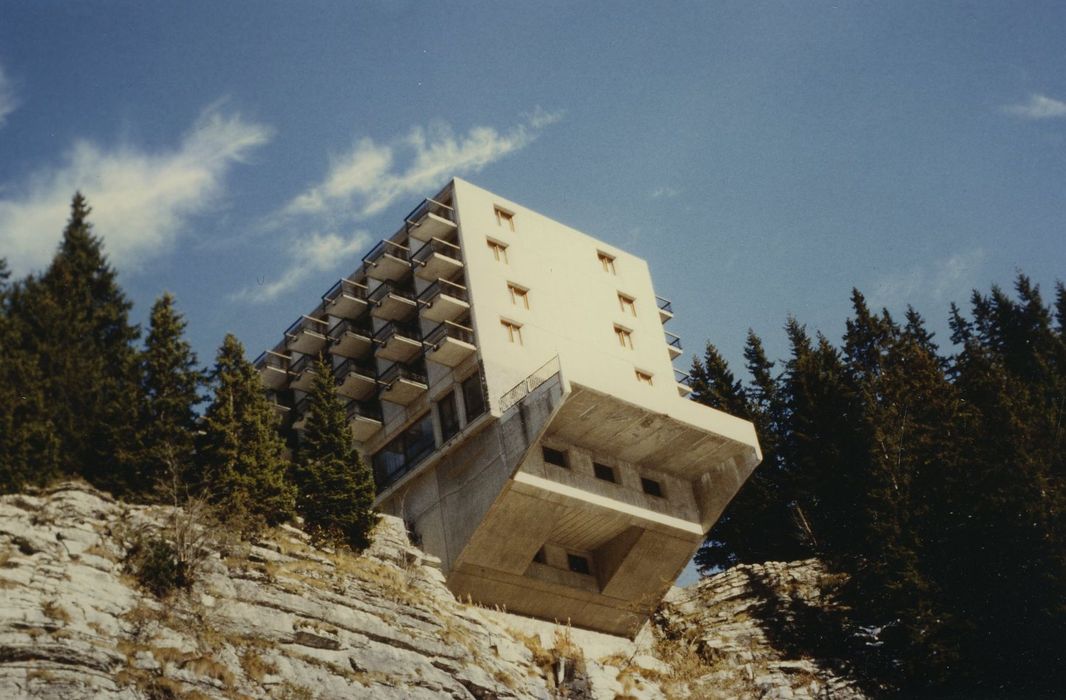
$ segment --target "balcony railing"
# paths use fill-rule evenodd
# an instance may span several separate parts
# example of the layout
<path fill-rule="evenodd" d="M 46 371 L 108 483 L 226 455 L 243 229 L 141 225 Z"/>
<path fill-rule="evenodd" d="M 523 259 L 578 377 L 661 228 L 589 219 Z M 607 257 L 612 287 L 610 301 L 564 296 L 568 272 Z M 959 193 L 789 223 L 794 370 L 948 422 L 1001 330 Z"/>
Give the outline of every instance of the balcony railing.
<path fill-rule="evenodd" d="M 473 329 L 449 321 L 445 321 L 436 327 L 426 335 L 423 341 L 425 345 L 435 347 L 446 338 L 452 338 L 469 344 L 474 345 L 474 333 Z"/>
<path fill-rule="evenodd" d="M 356 322 L 346 319 L 342 319 L 329 328 L 328 337 L 335 341 L 343 336 L 346 332 L 350 332 L 369 337 L 373 336 L 372 324 L 364 322 Z"/>
<path fill-rule="evenodd" d="M 410 251 L 408 247 L 387 239 L 379 242 L 368 254 L 363 257 L 363 261 L 368 265 L 374 265 L 378 259 L 385 255 L 389 255 L 404 261 L 408 261 L 410 257 Z"/>
<path fill-rule="evenodd" d="M 290 365 L 290 371 L 295 375 L 299 375 L 305 370 L 313 367 L 317 358 L 313 355 L 304 355 Z"/>
<path fill-rule="evenodd" d="M 691 388 L 692 386 L 692 379 L 690 375 L 680 370 L 674 369 L 674 374 L 676 383 Z"/>
<path fill-rule="evenodd" d="M 440 294 L 444 294 L 464 301 L 468 301 L 467 288 L 460 284 L 446 280 L 439 279 L 426 288 L 418 297 L 418 301 L 428 305 L 434 298 Z"/>
<path fill-rule="evenodd" d="M 376 367 L 373 363 L 361 362 L 348 358 L 334 369 L 334 374 L 337 384 L 342 384 L 347 376 L 351 373 L 355 373 L 373 380 L 377 380 L 377 374 Z"/>
<path fill-rule="evenodd" d="M 379 403 L 375 401 L 360 401 L 352 399 L 345 406 L 346 410 L 347 420 L 350 422 L 359 417 L 371 419 L 382 423 L 382 410 Z"/>
<path fill-rule="evenodd" d="M 416 298 L 414 292 L 408 288 L 399 286 L 387 281 L 383 281 L 368 297 L 368 301 L 373 304 L 380 304 L 382 300 L 390 294 L 413 300 Z"/>
<path fill-rule="evenodd" d="M 675 348 L 679 351 L 682 350 L 681 339 L 679 336 L 668 331 L 664 331 L 666 340 L 668 346 Z"/>
<path fill-rule="evenodd" d="M 668 314 L 673 314 L 672 303 L 671 301 L 661 297 L 656 296 L 656 300 L 658 309 Z"/>
<path fill-rule="evenodd" d="M 425 216 L 431 213 L 436 215 L 449 221 L 454 222 L 454 210 L 452 207 L 431 199 L 427 198 L 405 217 L 405 222 L 410 225 L 415 225 Z"/>
<path fill-rule="evenodd" d="M 289 326 L 284 333 L 285 337 L 291 339 L 295 339 L 300 332 L 305 331 L 322 335 L 324 337 L 328 328 L 328 323 L 323 320 L 303 315 Z"/>
<path fill-rule="evenodd" d="M 323 302 L 327 304 L 331 303 L 336 300 L 339 296 L 344 295 L 359 299 L 365 300 L 367 295 L 367 289 L 366 285 L 350 280 L 342 278 L 331 287 L 322 297 Z"/>
<path fill-rule="evenodd" d="M 422 370 L 398 363 L 393 363 L 380 374 L 378 378 L 379 383 L 383 385 L 389 385 L 398 379 L 405 379 L 423 384 L 428 386 L 428 379 L 426 373 Z"/>
<path fill-rule="evenodd" d="M 272 368 L 282 371 L 288 371 L 291 359 L 289 356 L 278 353 L 269 350 L 264 352 L 259 355 L 253 364 L 257 369 Z"/>
<path fill-rule="evenodd" d="M 411 259 L 416 263 L 424 266 L 429 258 L 435 254 L 439 254 L 457 261 L 461 261 L 461 250 L 459 246 L 453 243 L 448 242 L 438 238 L 432 238 L 415 252 Z"/>
<path fill-rule="evenodd" d="M 385 344 L 390 339 L 394 336 L 398 336 L 408 338 L 416 341 L 420 341 L 422 336 L 417 324 L 399 323 L 393 321 L 385 324 L 373 337 L 374 342 L 379 345 Z"/>

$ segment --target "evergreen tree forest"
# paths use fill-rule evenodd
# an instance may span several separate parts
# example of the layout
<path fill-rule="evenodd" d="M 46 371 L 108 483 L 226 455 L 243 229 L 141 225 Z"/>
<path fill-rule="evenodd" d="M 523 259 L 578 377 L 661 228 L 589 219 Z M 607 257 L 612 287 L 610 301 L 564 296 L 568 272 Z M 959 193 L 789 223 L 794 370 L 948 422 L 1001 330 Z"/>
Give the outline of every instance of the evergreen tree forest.
<path fill-rule="evenodd" d="M 302 515 L 323 538 L 358 549 L 366 546 L 375 518 L 371 509 L 374 492 L 371 473 L 355 452 L 331 381 L 317 387 L 315 431 L 296 468 L 282 437 L 279 421 L 240 342 L 230 334 L 223 340 L 212 372 L 204 371 L 184 336 L 186 323 L 169 292 L 154 303 L 142 347 L 140 329 L 129 321 L 131 307 L 89 221 L 91 209 L 80 192 L 73 197 L 70 216 L 52 263 L 41 273 L 12 281 L 6 262 L 0 257 L 0 344 L 6 360 L 0 364 L 0 494 L 46 485 L 62 478 L 80 477 L 131 502 L 184 502 L 193 497 L 215 504 L 218 516 L 246 533 Z"/>
<path fill-rule="evenodd" d="M 754 421 L 765 458 L 713 529 L 696 559 L 704 573 L 738 564 L 816 556 L 849 578 L 843 593 L 852 648 L 845 653 L 870 681 L 873 690 L 907 696 L 1015 697 L 1061 693 L 1058 676 L 1066 661 L 1066 292 L 1061 282 L 1050 306 L 1029 279 L 1019 273 L 1012 294 L 994 286 L 988 295 L 974 291 L 967 312 L 950 306 L 951 346 L 940 348 L 913 307 L 898 321 L 885 310 L 873 312 L 859 291 L 853 291 L 845 335 L 838 345 L 789 318 L 785 326 L 790 352 L 782 363 L 768 361 L 760 338 L 749 331 L 744 353 L 747 380 L 737 380 L 714 345 L 692 363 L 693 399 Z"/>

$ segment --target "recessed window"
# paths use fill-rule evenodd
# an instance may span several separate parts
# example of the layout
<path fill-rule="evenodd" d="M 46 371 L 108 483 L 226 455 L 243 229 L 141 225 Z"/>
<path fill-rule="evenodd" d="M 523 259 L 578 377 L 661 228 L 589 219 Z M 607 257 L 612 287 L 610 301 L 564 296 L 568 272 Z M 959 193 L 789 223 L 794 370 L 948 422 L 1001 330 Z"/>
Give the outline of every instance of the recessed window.
<path fill-rule="evenodd" d="M 652 374 L 639 370 L 635 370 L 635 374 L 637 381 L 649 385 L 653 384 Z"/>
<path fill-rule="evenodd" d="M 636 316 L 635 299 L 622 293 L 618 293 L 619 304 L 622 312 L 635 317 Z"/>
<path fill-rule="evenodd" d="M 543 545 L 537 552 L 534 557 L 532 561 L 542 564 L 546 564 L 547 560 L 546 553 Z"/>
<path fill-rule="evenodd" d="M 508 289 L 512 304 L 529 310 L 528 290 L 513 283 L 508 283 Z"/>
<path fill-rule="evenodd" d="M 442 435 L 442 440 L 446 441 L 459 432 L 459 420 L 456 402 L 456 397 L 454 392 L 450 392 L 443 398 L 437 402 L 438 414 Z"/>
<path fill-rule="evenodd" d="M 591 570 L 590 563 L 587 557 L 573 554 L 568 554 L 568 566 L 570 571 L 581 574 L 587 575 L 591 575 Z"/>
<path fill-rule="evenodd" d="M 607 253 L 598 250 L 598 258 L 604 271 L 613 275 L 616 274 L 615 261 L 615 257 Z"/>
<path fill-rule="evenodd" d="M 487 239 L 487 244 L 491 251 L 495 260 L 504 264 L 508 264 L 507 249 L 508 245 L 491 239 Z"/>
<path fill-rule="evenodd" d="M 663 493 L 660 482 L 642 476 L 641 482 L 644 493 L 657 497 L 663 497 Z"/>
<path fill-rule="evenodd" d="M 515 231 L 514 217 L 514 213 L 497 206 L 494 210 L 497 223 L 500 226 L 508 229 L 513 232 Z"/>
<path fill-rule="evenodd" d="M 545 463 L 568 469 L 569 465 L 567 455 L 565 451 L 559 450 L 544 446 L 542 450 L 543 459 Z"/>
<path fill-rule="evenodd" d="M 485 398 L 485 393 L 480 373 L 475 373 L 462 382 L 462 391 L 466 415 L 466 420 L 468 424 L 487 410 L 487 404 Z"/>
<path fill-rule="evenodd" d="M 615 325 L 614 330 L 618 341 L 621 346 L 629 349 L 633 349 L 632 332 L 629 330 L 621 326 Z"/>
<path fill-rule="evenodd" d="M 521 324 L 506 320 L 501 319 L 501 324 L 505 330 L 510 343 L 519 345 L 523 344 Z"/>
<path fill-rule="evenodd" d="M 615 471 L 612 467 L 601 463 L 593 463 L 595 478 L 614 483 L 617 483 Z"/>

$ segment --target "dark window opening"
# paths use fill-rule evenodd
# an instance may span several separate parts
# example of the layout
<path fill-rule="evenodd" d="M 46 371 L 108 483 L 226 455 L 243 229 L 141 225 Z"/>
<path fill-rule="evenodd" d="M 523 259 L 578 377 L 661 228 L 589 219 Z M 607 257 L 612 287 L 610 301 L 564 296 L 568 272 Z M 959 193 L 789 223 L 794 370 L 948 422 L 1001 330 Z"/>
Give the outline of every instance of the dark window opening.
<path fill-rule="evenodd" d="M 442 435 L 442 440 L 446 441 L 459 432 L 459 419 L 456 404 L 456 398 L 454 392 L 449 392 L 446 396 L 437 403 Z"/>
<path fill-rule="evenodd" d="M 617 482 L 614 469 L 610 466 L 599 463 L 594 463 L 593 465 L 596 478 L 614 483 Z"/>
<path fill-rule="evenodd" d="M 585 557 L 568 553 L 568 562 L 569 570 L 576 573 L 588 575 L 591 575 L 591 570 L 589 560 Z"/>
<path fill-rule="evenodd" d="M 663 497 L 661 485 L 658 481 L 642 477 L 641 480 L 643 491 L 647 494 L 658 497 Z"/>
<path fill-rule="evenodd" d="M 487 410 L 484 390 L 480 373 L 476 373 L 462 382 L 462 388 L 463 397 L 466 411 L 466 418 L 468 424 Z"/>
<path fill-rule="evenodd" d="M 430 414 L 426 413 L 390 442 L 381 450 L 372 457 L 374 478 L 379 492 L 398 479 L 434 450 L 435 443 Z"/>
<path fill-rule="evenodd" d="M 545 463 L 550 464 L 564 468 L 569 468 L 566 452 L 548 447 L 542 447 L 543 459 Z"/>
<path fill-rule="evenodd" d="M 546 564 L 547 562 L 546 555 L 544 547 L 541 547 L 534 556 L 533 561 L 542 564 Z"/>

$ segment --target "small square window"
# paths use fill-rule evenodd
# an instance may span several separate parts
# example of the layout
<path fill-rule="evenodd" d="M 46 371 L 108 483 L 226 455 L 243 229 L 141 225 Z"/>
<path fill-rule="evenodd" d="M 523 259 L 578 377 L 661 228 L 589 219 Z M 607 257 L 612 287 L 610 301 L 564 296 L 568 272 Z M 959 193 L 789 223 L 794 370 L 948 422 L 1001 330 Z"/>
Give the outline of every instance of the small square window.
<path fill-rule="evenodd" d="M 511 301 L 514 306 L 522 307 L 526 309 L 530 309 L 528 297 L 528 289 L 524 288 L 512 283 L 508 283 L 508 290 L 510 295 Z"/>
<path fill-rule="evenodd" d="M 614 483 L 617 483 L 617 479 L 613 468 L 607 465 L 600 463 L 593 463 L 595 478 Z"/>
<path fill-rule="evenodd" d="M 598 258 L 604 271 L 613 275 L 616 274 L 615 261 L 615 257 L 602 251 L 598 251 Z"/>
<path fill-rule="evenodd" d="M 590 575 L 591 571 L 590 563 L 587 557 L 573 554 L 568 554 L 568 566 L 570 571 L 581 574 Z"/>
<path fill-rule="evenodd" d="M 663 494 L 660 482 L 642 476 L 641 482 L 644 493 L 657 497 L 663 497 Z"/>
<path fill-rule="evenodd" d="M 487 244 L 491 251 L 495 260 L 508 265 L 507 245 L 503 243 L 490 239 L 488 239 Z"/>
<path fill-rule="evenodd" d="M 569 465 L 567 455 L 565 451 L 555 449 L 544 446 L 542 449 L 543 459 L 545 463 L 568 469 Z"/>
<path fill-rule="evenodd" d="M 629 330 L 621 326 L 615 325 L 614 330 L 619 343 L 621 346 L 629 349 L 633 349 L 632 332 Z"/>
<path fill-rule="evenodd" d="M 501 319 L 501 324 L 505 330 L 510 343 L 519 345 L 523 345 L 522 333 L 520 324 L 510 321 Z"/>
<path fill-rule="evenodd" d="M 635 374 L 637 381 L 649 385 L 653 385 L 653 379 L 651 374 L 640 370 L 635 370 Z"/>
<path fill-rule="evenodd" d="M 514 217 L 514 213 L 497 206 L 494 208 L 496 220 L 498 225 L 508 229 L 513 232 L 515 231 Z"/>
<path fill-rule="evenodd" d="M 622 293 L 618 293 L 619 304 L 622 312 L 635 317 L 636 315 L 635 300 L 634 298 Z"/>

